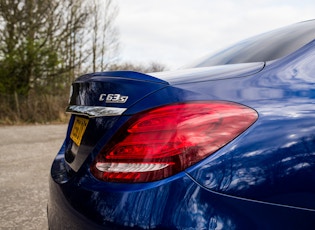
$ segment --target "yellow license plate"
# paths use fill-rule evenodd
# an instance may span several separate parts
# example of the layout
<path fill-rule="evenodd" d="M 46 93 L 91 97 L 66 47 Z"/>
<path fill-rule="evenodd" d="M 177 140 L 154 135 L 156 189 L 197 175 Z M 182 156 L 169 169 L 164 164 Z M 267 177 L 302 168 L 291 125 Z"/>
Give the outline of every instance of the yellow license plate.
<path fill-rule="evenodd" d="M 81 142 L 83 136 L 89 121 L 88 119 L 80 117 L 75 117 L 74 125 L 73 126 L 71 132 L 70 137 L 73 141 L 75 143 L 79 146 L 80 146 Z"/>

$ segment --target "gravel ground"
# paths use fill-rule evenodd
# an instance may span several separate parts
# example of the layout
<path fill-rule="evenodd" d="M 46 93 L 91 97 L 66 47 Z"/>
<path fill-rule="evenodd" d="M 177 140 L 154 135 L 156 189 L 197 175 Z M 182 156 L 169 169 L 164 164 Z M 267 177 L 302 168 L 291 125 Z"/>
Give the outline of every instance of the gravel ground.
<path fill-rule="evenodd" d="M 57 153 L 62 143 L 66 133 L 67 125 L 36 125 L 32 126 L 10 126 L 0 127 L 0 202 L 1 206 L 0 213 L 0 229 L 48 229 L 46 214 L 46 208 L 48 196 L 48 178 L 51 164 L 54 157 Z"/>

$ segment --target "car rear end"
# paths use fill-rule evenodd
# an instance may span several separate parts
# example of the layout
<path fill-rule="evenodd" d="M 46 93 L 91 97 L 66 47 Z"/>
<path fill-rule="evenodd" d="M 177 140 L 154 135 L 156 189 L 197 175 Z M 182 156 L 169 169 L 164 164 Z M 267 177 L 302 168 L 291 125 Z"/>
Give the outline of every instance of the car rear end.
<path fill-rule="evenodd" d="M 50 183 L 50 197 L 48 207 L 48 220 L 50 229 L 264 229 L 302 226 L 299 220 L 311 220 L 314 216 L 314 212 L 306 208 L 295 208 L 275 202 L 266 202 L 250 195 L 256 194 L 250 188 L 248 194 L 241 194 L 243 182 L 239 179 L 232 181 L 225 181 L 231 175 L 223 176 L 239 164 L 247 164 L 251 158 L 243 157 L 237 163 L 238 156 L 233 154 L 239 150 L 250 148 L 263 140 L 263 136 L 258 136 L 255 130 L 264 128 L 263 120 L 259 118 L 259 111 L 267 106 L 262 104 L 256 94 L 246 94 L 257 87 L 255 83 L 259 78 L 265 63 L 252 63 L 231 65 L 227 67 L 220 66 L 173 73 L 149 75 L 129 71 L 97 73 L 80 77 L 72 85 L 71 96 L 67 110 L 71 115 L 66 138 L 52 165 Z M 261 186 L 259 180 L 253 185 Z M 238 190 L 233 189 L 235 185 L 240 186 Z M 212 173 L 219 170 L 217 175 Z M 261 191 L 269 190 L 264 187 Z"/>
<path fill-rule="evenodd" d="M 186 220 L 180 215 L 181 203 L 191 189 L 198 186 L 184 171 L 200 162 L 242 133 L 257 120 L 257 113 L 252 109 L 242 104 L 214 99 L 210 100 L 208 96 L 171 86 L 168 82 L 151 76 L 133 72 L 108 72 L 82 76 L 73 83 L 69 105 L 66 112 L 72 113 L 66 139 L 52 166 L 50 186 L 50 200 L 48 208 L 49 225 L 52 229 L 66 226 L 81 228 L 92 223 L 110 229 L 124 226 L 146 228 L 160 227 L 169 228 L 183 225 L 182 221 L 188 221 L 187 225 L 192 225 L 191 221 L 198 223 L 198 220 Z M 177 213 L 179 220 L 174 220 L 173 213 Z"/>
<path fill-rule="evenodd" d="M 315 183 L 314 91 L 314 20 L 291 26 L 247 40 L 201 62 L 197 67 L 216 66 L 171 72 L 148 74 L 127 71 L 98 73 L 82 76 L 73 83 L 67 112 L 71 114 L 66 138 L 52 165 L 50 181 L 50 196 L 48 206 L 48 221 L 50 229 L 313 229 L 315 225 Z"/>

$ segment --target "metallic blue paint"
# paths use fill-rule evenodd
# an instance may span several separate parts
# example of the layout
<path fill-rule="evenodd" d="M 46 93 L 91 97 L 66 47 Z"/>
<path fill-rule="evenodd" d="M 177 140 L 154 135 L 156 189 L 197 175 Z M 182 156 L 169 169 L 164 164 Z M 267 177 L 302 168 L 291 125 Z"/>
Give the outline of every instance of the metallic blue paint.
<path fill-rule="evenodd" d="M 237 142 L 231 144 L 220 154 L 210 157 L 208 163 L 189 173 L 201 184 L 214 191 L 240 197 L 315 210 L 315 128 L 314 124 L 315 116 L 315 108 L 314 104 L 315 94 L 314 88 L 315 80 L 315 42 L 312 42 L 299 51 L 284 59 L 274 62 L 266 67 L 264 71 L 248 79 L 241 80 L 232 87 L 225 87 L 229 92 L 224 99 L 228 100 L 232 97 L 243 103 L 256 109 L 259 115 L 259 119 L 244 137 L 239 138 Z M 219 83 L 215 86 L 220 89 Z M 201 87 L 197 89 L 202 92 Z M 238 85 L 242 85 L 239 89 Z"/>
<path fill-rule="evenodd" d="M 114 106 L 127 108 L 123 116 L 95 118 L 90 119 L 91 124 L 88 128 L 80 146 L 79 155 L 84 155 L 84 161 L 76 172 L 71 168 L 71 164 L 65 162 L 65 156 L 73 144 L 69 137 L 73 121 L 71 117 L 66 140 L 52 165 L 50 183 L 50 198 L 48 208 L 48 221 L 51 229 L 239 229 L 311 229 L 315 228 L 315 82 L 315 40 L 287 56 L 271 62 L 231 65 L 226 68 L 220 67 L 210 67 L 205 69 L 158 74 L 160 79 L 131 72 L 113 72 L 84 76 L 74 83 L 74 92 L 71 99 L 72 104 L 91 105 L 105 105 L 97 100 L 99 94 L 112 92 L 130 96 L 125 105 L 118 104 Z M 243 104 L 255 109 L 259 115 L 258 120 L 246 131 L 212 155 L 183 172 L 157 182 L 138 184 L 107 183 L 99 181 L 91 175 L 89 168 L 94 158 L 117 130 L 134 114 L 156 106 L 185 101 L 198 101 L 201 100 L 225 100 Z"/>
<path fill-rule="evenodd" d="M 120 77 L 99 76 L 95 80 L 93 76 L 92 78 L 86 81 L 84 81 L 81 79 L 75 82 L 72 86 L 73 91 L 70 100 L 70 105 L 100 106 L 111 106 L 127 108 L 135 103 L 142 98 L 143 98 L 157 90 L 167 86 L 167 84 L 156 83 L 143 80 L 137 80 Z M 128 96 L 128 100 L 124 103 L 108 103 L 104 100 L 100 100 L 100 94 L 116 94 L 118 93 L 124 96 Z M 124 74 L 128 75 L 129 71 Z"/>

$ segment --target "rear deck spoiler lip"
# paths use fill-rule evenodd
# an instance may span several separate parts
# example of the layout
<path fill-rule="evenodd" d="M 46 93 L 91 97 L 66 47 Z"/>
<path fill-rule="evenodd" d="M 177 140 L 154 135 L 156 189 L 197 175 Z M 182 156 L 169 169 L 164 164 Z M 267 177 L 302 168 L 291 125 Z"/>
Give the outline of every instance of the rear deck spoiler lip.
<path fill-rule="evenodd" d="M 105 72 L 99 72 L 88 74 L 83 75 L 79 77 L 74 81 L 76 82 L 80 82 L 97 81 L 101 81 L 105 79 L 103 78 L 112 78 L 110 77 L 118 78 L 122 78 L 132 80 L 149 82 L 168 85 L 170 84 L 166 81 L 162 79 L 152 76 L 154 75 L 131 71 L 107 71 Z"/>

